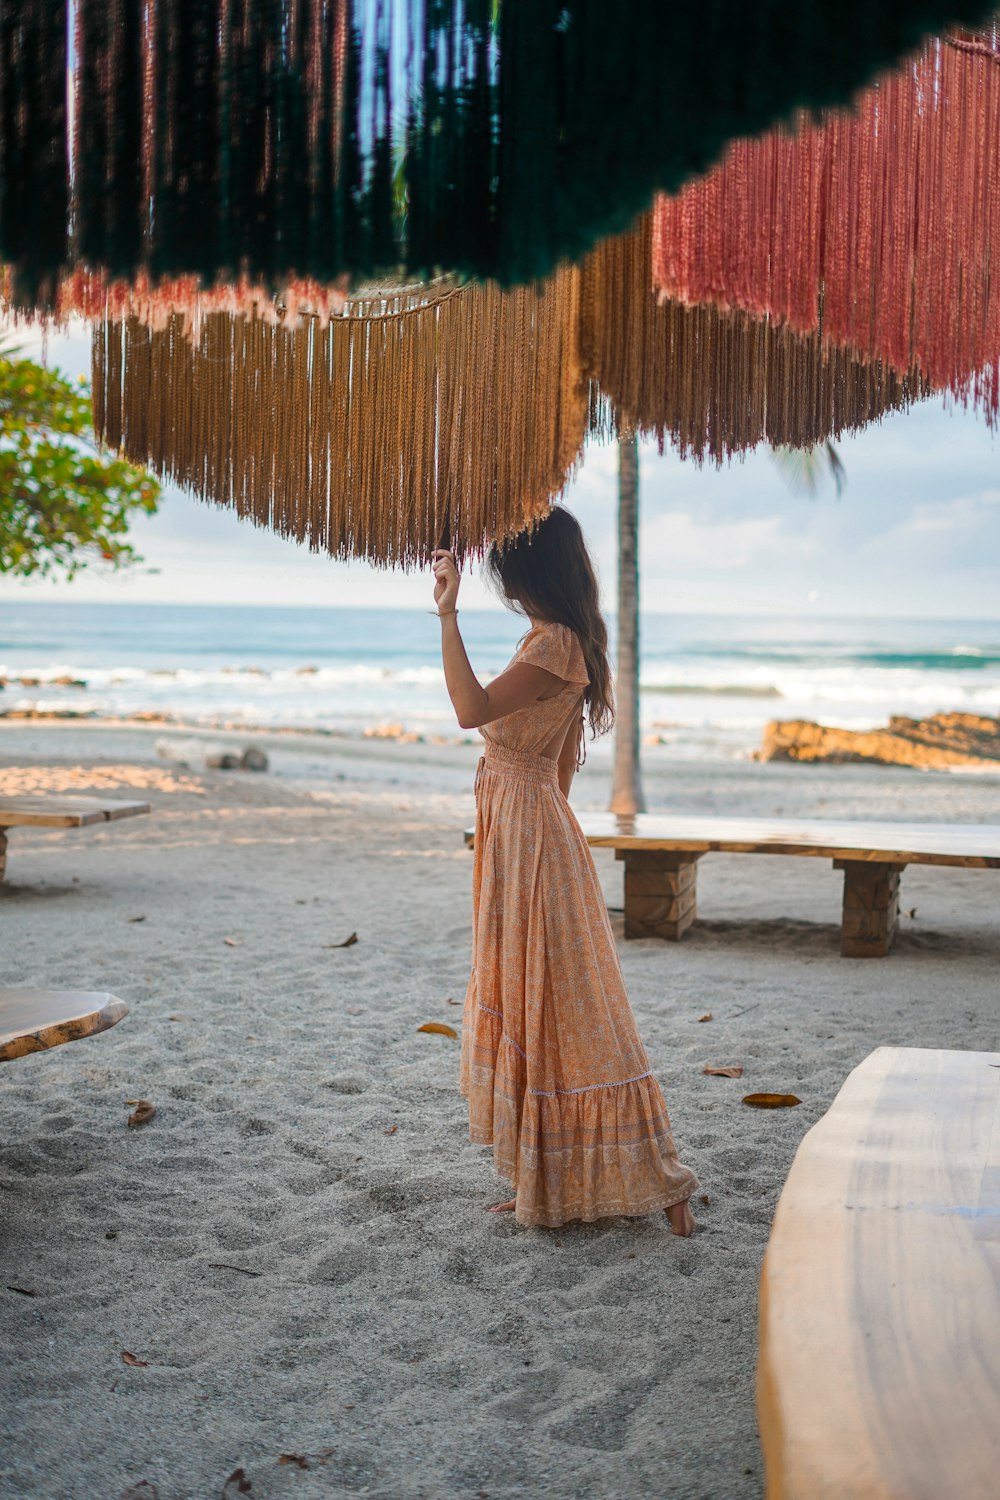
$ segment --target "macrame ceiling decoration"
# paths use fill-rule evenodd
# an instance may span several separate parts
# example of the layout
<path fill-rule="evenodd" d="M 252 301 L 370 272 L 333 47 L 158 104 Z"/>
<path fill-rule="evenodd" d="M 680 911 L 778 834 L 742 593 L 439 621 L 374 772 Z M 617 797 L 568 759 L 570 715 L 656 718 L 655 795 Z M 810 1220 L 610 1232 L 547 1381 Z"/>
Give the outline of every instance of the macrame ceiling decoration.
<path fill-rule="evenodd" d="M 582 453 L 588 418 L 588 393 L 580 362 L 579 271 L 567 267 L 540 285 L 505 291 L 490 283 L 382 292 L 352 299 L 345 316 L 299 318 L 296 325 L 225 311 L 208 311 L 195 326 L 180 312 L 153 326 L 134 316 L 122 320 L 113 309 L 95 328 L 92 356 L 95 430 L 99 439 L 207 499 L 235 507 L 240 515 L 338 557 L 361 556 L 389 566 L 426 562 L 432 548 L 447 544 L 463 554 L 525 529 L 546 513 Z"/>
<path fill-rule="evenodd" d="M 817 121 L 800 120 L 794 134 L 776 129 L 762 138 L 733 143 L 717 169 L 654 208 L 653 280 L 664 298 L 745 310 L 806 333 L 818 331 L 825 342 L 918 374 L 922 381 L 982 410 L 993 425 L 1000 413 L 1000 27 L 996 20 L 983 31 L 933 39 L 912 59 L 865 91 L 852 112 L 831 112 Z"/>
<path fill-rule="evenodd" d="M 179 297 L 192 277 L 207 291 L 224 284 L 277 293 L 291 285 L 297 301 L 350 279 L 423 279 L 440 271 L 522 285 L 584 255 L 602 236 L 624 230 L 659 189 L 671 191 L 715 161 L 729 139 L 763 130 L 796 109 L 844 101 L 877 71 L 950 23 L 977 23 L 988 9 L 976 0 L 757 0 L 717 0 L 709 6 L 665 4 L 658 0 L 400 0 L 74 0 L 73 151 L 67 138 L 68 0 L 5 0 L 0 9 L 0 261 L 8 266 L 6 298 L 16 308 L 70 311 L 94 299 L 88 278 L 139 288 L 146 299 L 171 280 Z"/>
<path fill-rule="evenodd" d="M 226 311 L 209 311 L 195 324 L 179 313 L 155 325 L 111 311 L 97 327 L 93 347 L 94 423 L 99 437 L 157 473 L 315 549 L 391 565 L 424 564 L 436 545 L 471 554 L 540 520 L 564 487 L 590 433 L 606 438 L 622 428 L 653 433 L 686 456 L 720 462 L 764 442 L 801 447 L 854 430 L 926 393 L 921 383 L 823 346 L 821 340 L 739 314 L 658 304 L 650 284 L 651 225 L 647 214 L 638 230 L 599 246 L 580 269 L 564 268 L 543 283 L 507 292 L 490 283 L 423 288 L 351 299 L 346 316 L 300 317 L 297 326 Z"/>
<path fill-rule="evenodd" d="M 493 0 L 436 0 L 419 29 L 413 8 L 385 0 L 117 0 L 104 8 L 78 0 L 73 253 L 44 275 L 26 251 L 8 274 L 8 300 L 94 319 L 95 429 L 104 440 L 168 478 L 317 549 L 393 565 L 420 562 L 442 541 L 468 553 L 531 525 L 560 493 L 589 433 L 649 432 L 700 462 L 742 453 L 761 442 L 802 447 L 852 431 L 926 395 L 933 382 L 911 345 L 833 339 L 824 283 L 819 315 L 797 321 L 784 308 L 705 293 L 709 270 L 683 292 L 697 307 L 653 296 L 653 223 L 601 243 L 581 264 L 509 291 L 494 280 L 467 283 L 460 272 L 492 266 L 507 275 L 587 239 L 595 222 L 563 214 L 567 176 L 552 168 L 550 131 L 564 134 L 566 161 L 595 113 L 573 90 L 585 74 L 596 89 L 604 62 L 576 55 L 598 8 L 582 3 L 553 8 L 542 51 L 560 90 L 514 91 L 512 57 L 531 75 L 532 20 L 549 8 L 501 4 L 498 33 Z M 401 285 L 402 267 L 434 265 L 446 225 L 458 274 Z M 534 139 L 540 171 L 495 198 L 522 139 Z M 21 141 L 28 161 L 30 111 L 10 112 L 11 92 L 0 97 L 0 144 Z M 827 148 L 827 177 L 850 176 L 868 148 L 851 138 L 843 164 Z M 873 56 L 892 51 L 899 15 L 881 32 L 869 4 Z M 7 5 L 0 14 L 0 79 L 13 51 Z M 391 267 L 383 286 L 357 289 L 359 267 Z M 833 218 L 806 223 L 825 249 L 835 236 Z M 598 168 L 608 141 L 592 138 L 591 201 Z M 662 206 L 655 223 L 658 256 L 667 242 Z M 783 182 L 765 183 L 776 219 Z M 485 159 L 498 169 L 487 185 L 475 178 Z M 10 236 L 10 219 L 0 198 L 0 234 Z M 884 133 L 884 81 L 874 131 Z M 726 235 L 710 223 L 698 245 Z M 847 76 L 840 52 L 829 76 Z M 40 6 L 14 6 L 38 20 Z"/>

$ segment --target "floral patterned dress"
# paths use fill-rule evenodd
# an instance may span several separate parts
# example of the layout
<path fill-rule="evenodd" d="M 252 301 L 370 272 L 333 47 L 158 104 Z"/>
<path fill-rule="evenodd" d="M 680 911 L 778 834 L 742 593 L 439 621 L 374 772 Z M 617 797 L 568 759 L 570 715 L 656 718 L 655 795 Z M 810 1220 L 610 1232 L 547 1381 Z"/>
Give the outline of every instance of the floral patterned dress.
<path fill-rule="evenodd" d="M 516 1217 L 521 1224 L 550 1226 L 614 1215 L 641 1215 L 682 1202 L 698 1187 L 695 1175 L 678 1160 L 662 1092 L 649 1066 L 626 992 L 599 879 L 588 846 L 558 782 L 557 760 L 541 753 L 579 722 L 587 677 L 582 649 L 573 631 L 547 623 L 529 631 L 513 660 L 540 666 L 563 681 L 560 692 L 484 727 L 486 747 L 477 778 L 477 811 L 473 885 L 473 968 L 465 1001 L 460 1089 L 469 1099 L 471 1140 L 492 1147 L 496 1168 L 516 1187 Z"/>

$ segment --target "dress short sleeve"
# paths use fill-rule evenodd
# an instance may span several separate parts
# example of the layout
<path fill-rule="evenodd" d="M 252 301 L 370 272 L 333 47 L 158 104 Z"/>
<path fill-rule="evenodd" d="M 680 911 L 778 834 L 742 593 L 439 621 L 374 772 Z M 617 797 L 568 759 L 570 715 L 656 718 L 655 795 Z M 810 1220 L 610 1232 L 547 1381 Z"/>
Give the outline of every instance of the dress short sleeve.
<path fill-rule="evenodd" d="M 535 664 L 566 682 L 584 685 L 590 683 L 582 649 L 575 633 L 564 625 L 547 623 L 534 628 L 527 637 L 516 658 L 517 662 Z"/>

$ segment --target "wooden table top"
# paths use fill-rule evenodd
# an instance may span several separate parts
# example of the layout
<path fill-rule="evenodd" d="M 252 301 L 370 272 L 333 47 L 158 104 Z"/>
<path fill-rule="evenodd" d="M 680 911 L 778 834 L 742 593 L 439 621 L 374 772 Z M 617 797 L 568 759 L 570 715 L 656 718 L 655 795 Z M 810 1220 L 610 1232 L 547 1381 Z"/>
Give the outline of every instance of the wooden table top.
<path fill-rule="evenodd" d="M 758 1407 L 769 1494 L 787 1500 L 995 1500 L 1000 1462 L 1000 1053 L 878 1048 L 851 1073 L 830 1109 L 801 1142 L 778 1205 L 761 1277 Z"/>
<path fill-rule="evenodd" d="M 30 988 L 0 989 L 0 1062 L 13 1060 L 29 1054 L 101 1032 L 116 1024 L 128 1013 L 128 1005 L 106 992 L 51 991 Z"/>
<path fill-rule="evenodd" d="M 135 801 L 114 801 L 75 795 L 65 796 L 29 796 L 0 797 L 0 829 L 18 826 L 61 827 L 80 827 L 150 813 L 150 803 Z"/>
<path fill-rule="evenodd" d="M 871 822 L 861 821 L 729 818 L 696 815 L 676 816 L 647 813 L 625 818 L 608 813 L 585 813 L 578 818 L 588 842 L 595 847 L 701 853 L 710 852 L 767 853 L 906 864 L 931 864 L 1000 869 L 1000 825 Z"/>

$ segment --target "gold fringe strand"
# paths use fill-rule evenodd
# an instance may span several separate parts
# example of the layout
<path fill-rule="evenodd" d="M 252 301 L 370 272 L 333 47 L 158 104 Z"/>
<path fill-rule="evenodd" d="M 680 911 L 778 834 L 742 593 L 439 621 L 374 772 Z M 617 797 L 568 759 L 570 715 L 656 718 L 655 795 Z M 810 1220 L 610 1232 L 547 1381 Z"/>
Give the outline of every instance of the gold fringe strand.
<path fill-rule="evenodd" d="M 93 372 L 95 432 L 101 441 L 202 497 L 234 507 L 241 516 L 338 557 L 362 556 L 382 565 L 422 565 L 442 542 L 466 555 L 536 523 L 563 489 L 582 452 L 588 417 L 588 394 L 580 358 L 580 274 L 568 267 L 540 285 L 504 291 L 491 284 L 396 293 L 381 291 L 351 301 L 348 315 L 284 321 L 217 310 L 145 321 L 110 306 L 94 329 Z"/>
<path fill-rule="evenodd" d="M 803 448 L 855 431 L 930 394 L 928 382 L 842 348 L 825 346 L 821 331 L 807 335 L 740 312 L 724 312 L 713 306 L 688 307 L 672 301 L 658 303 L 650 282 L 651 222 L 647 213 L 631 233 L 603 242 L 583 263 L 581 296 L 585 310 L 581 339 L 585 371 L 599 392 L 592 400 L 591 429 L 604 437 L 611 431 L 636 431 L 657 437 L 662 451 L 670 443 L 683 457 L 718 462 L 762 444 Z"/>

